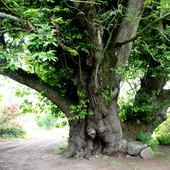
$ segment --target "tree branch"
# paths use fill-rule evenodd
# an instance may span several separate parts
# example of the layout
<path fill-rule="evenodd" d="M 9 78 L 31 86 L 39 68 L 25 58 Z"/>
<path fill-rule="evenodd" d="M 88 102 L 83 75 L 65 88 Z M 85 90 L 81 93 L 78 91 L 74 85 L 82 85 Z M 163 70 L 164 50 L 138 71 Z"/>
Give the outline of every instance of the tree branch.
<path fill-rule="evenodd" d="M 11 15 L 0 12 L 0 18 L 4 19 L 5 18 L 19 23 L 23 25 L 26 29 L 33 30 L 34 29 L 32 25 L 31 25 L 29 21 L 22 19 L 19 18 Z"/>
<path fill-rule="evenodd" d="M 15 15 L 17 15 L 17 13 L 16 13 L 11 9 L 8 7 L 6 3 L 2 0 L 0 0 L 0 3 L 3 4 L 4 7 L 8 9 L 8 11 L 9 11 Z"/>
<path fill-rule="evenodd" d="M 23 24 L 23 25 L 26 24 L 27 21 L 14 16 L 0 12 L 0 18 L 4 19 L 4 18 L 15 21 L 16 22 Z"/>
<path fill-rule="evenodd" d="M 90 3 L 94 4 L 101 5 L 101 3 L 99 3 L 92 1 L 86 1 L 74 0 L 70 0 L 71 2 L 80 3 Z"/>
<path fill-rule="evenodd" d="M 156 24 L 170 16 L 170 13 L 166 13 L 168 14 L 162 16 L 162 17 L 156 19 L 149 24 L 142 30 L 136 35 L 133 37 L 124 41 L 116 42 L 115 42 L 114 46 L 120 46 L 136 40 L 143 34 L 148 30 L 152 28 L 152 26 Z"/>
<path fill-rule="evenodd" d="M 20 31 L 25 32 L 30 32 L 30 30 L 17 28 L 12 28 L 9 30 L 2 30 L 1 29 L 0 34 L 4 34 L 11 31 L 12 30 Z"/>
<path fill-rule="evenodd" d="M 32 73 L 28 73 L 19 67 L 18 70 L 12 71 L 12 70 L 8 68 L 9 69 L 5 69 L 2 71 L 0 71 L 0 74 L 6 76 L 7 76 L 12 79 L 16 81 L 32 88 L 40 92 L 44 91 L 43 95 L 49 99 L 55 104 L 64 112 L 67 117 L 71 117 L 76 116 L 72 114 L 74 113 L 70 113 L 70 108 L 68 107 L 74 103 L 65 96 L 61 96 L 63 95 L 55 88 L 46 83 L 44 83 L 42 79 L 40 79 L 37 75 Z"/>

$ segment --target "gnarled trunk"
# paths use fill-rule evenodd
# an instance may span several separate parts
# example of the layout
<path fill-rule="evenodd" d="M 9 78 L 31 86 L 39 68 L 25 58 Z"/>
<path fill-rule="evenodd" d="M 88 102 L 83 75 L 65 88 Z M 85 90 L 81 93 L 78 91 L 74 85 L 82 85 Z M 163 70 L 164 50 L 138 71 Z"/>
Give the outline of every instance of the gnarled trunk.
<path fill-rule="evenodd" d="M 74 156 L 78 157 L 82 156 L 88 158 L 97 153 L 101 153 L 114 156 L 127 153 L 126 152 L 127 141 L 123 140 L 123 135 L 120 121 L 119 116 L 119 107 L 117 103 L 117 99 L 119 92 L 119 86 L 121 81 L 122 75 L 118 74 L 114 71 L 119 67 L 124 68 L 121 64 L 127 62 L 132 46 L 132 42 L 122 45 L 118 46 L 114 43 L 109 49 L 108 46 L 104 47 L 102 42 L 103 30 L 102 25 L 98 26 L 92 25 L 87 22 L 84 18 L 84 15 L 79 15 L 78 20 L 82 26 L 86 28 L 90 34 L 89 37 L 90 42 L 97 47 L 91 54 L 86 61 L 86 66 L 81 68 L 81 73 L 77 77 L 77 89 L 86 95 L 83 97 L 79 97 L 79 101 L 89 99 L 90 102 L 88 106 L 88 114 L 91 110 L 95 113 L 92 115 L 87 115 L 85 119 L 73 120 L 69 121 L 70 127 L 70 135 L 68 148 L 64 152 L 65 156 Z M 133 37 L 135 34 L 139 23 L 139 19 L 143 12 L 144 8 L 144 0 L 140 1 L 129 0 L 127 6 L 126 16 L 123 20 L 115 37 L 114 42 L 121 42 Z M 95 14 L 95 9 L 93 8 L 89 12 L 92 19 Z M 135 19 L 133 20 L 128 18 L 131 13 Z M 140 10 L 140 13 L 136 12 Z M 87 65 L 89 66 L 87 70 Z"/>
<path fill-rule="evenodd" d="M 107 66 L 109 66 L 108 62 L 104 63 L 103 64 L 103 68 L 101 65 L 98 70 L 98 75 L 97 83 L 98 87 L 96 88 L 95 84 L 95 80 L 96 70 L 92 70 L 90 79 L 85 78 L 81 80 L 87 80 L 86 87 L 84 84 L 84 88 L 87 88 L 86 94 L 84 97 L 80 97 L 80 100 L 89 98 L 90 102 L 88 105 L 88 112 L 92 111 L 95 113 L 92 115 L 87 115 L 85 119 L 74 119 L 69 122 L 70 126 L 70 132 L 69 145 L 65 152 L 65 156 L 74 156 L 78 157 L 82 156 L 88 158 L 95 154 L 100 153 L 116 156 L 117 155 L 126 153 L 126 141 L 124 141 L 119 118 L 119 107 L 117 103 L 118 89 L 115 94 L 107 94 L 108 99 L 103 97 L 102 95 L 109 86 L 109 84 L 105 84 L 107 80 L 105 80 L 107 75 L 113 74 L 111 70 L 106 72 L 105 68 L 107 63 Z M 109 82 L 114 83 L 114 79 Z M 79 88 L 83 88 L 81 84 Z"/>

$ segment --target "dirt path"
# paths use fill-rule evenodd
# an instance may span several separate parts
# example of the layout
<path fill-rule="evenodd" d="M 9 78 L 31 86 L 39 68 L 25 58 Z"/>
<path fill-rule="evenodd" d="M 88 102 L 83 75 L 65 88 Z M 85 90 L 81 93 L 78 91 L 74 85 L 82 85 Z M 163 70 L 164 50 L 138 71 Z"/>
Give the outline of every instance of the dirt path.
<path fill-rule="evenodd" d="M 28 141 L 16 142 L 0 142 L 0 170 L 136 170 L 152 170 L 150 169 L 157 170 L 170 170 L 170 147 L 161 146 L 158 150 L 165 153 L 165 155 L 156 155 L 153 159 L 145 160 L 137 157 L 133 158 L 116 158 L 105 156 L 97 156 L 89 160 L 86 160 L 82 158 L 78 159 L 70 158 L 68 159 L 64 158 L 59 154 L 54 154 L 54 150 L 66 141 L 63 139 L 59 139 L 55 137 L 51 137 L 49 138 L 32 140 Z"/>

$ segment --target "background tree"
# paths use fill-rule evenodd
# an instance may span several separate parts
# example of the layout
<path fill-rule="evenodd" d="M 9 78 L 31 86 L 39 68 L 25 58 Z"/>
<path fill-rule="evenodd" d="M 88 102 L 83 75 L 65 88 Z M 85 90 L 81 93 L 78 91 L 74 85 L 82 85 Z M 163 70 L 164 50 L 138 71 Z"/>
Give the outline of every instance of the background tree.
<path fill-rule="evenodd" d="M 137 89 L 135 98 L 130 105 L 126 105 L 123 110 L 124 110 L 126 117 L 124 122 L 126 126 L 125 125 L 124 132 L 124 137 L 128 140 L 134 140 L 138 136 L 141 131 L 146 132 L 152 133 L 157 126 L 167 119 L 167 110 L 170 106 L 169 99 L 169 90 L 163 88 L 169 79 L 169 33 L 169 27 L 166 20 L 159 22 L 159 24 L 154 26 L 151 30 L 142 35 L 142 38 L 135 42 L 131 55 L 129 59 L 129 67 L 135 67 L 136 71 L 141 70 L 145 74 L 141 75 L 140 84 L 140 89 Z M 161 4 L 153 4 L 152 9 L 161 8 L 161 12 L 155 11 L 150 11 L 146 10 L 144 14 L 145 18 L 142 19 L 139 29 L 143 29 L 149 22 L 153 20 L 155 16 L 159 16 L 166 12 L 169 8 L 169 6 L 165 7 L 168 1 L 161 1 Z"/>
<path fill-rule="evenodd" d="M 26 1 L 17 0 L 13 1 L 9 0 L 0 0 L 1 6 L 0 18 L 1 20 L 1 34 L 7 33 L 6 45 L 1 41 L 3 49 L 1 56 L 1 69 L 0 74 L 7 76 L 40 92 L 62 110 L 69 120 L 70 130 L 69 145 L 65 151 L 65 155 L 88 158 L 99 152 L 110 155 L 124 154 L 126 151 L 126 143 L 123 139 L 122 129 L 119 117 L 119 108 L 117 101 L 120 83 L 122 79 L 122 70 L 124 70 L 132 48 L 132 42 L 136 40 L 154 25 L 169 17 L 170 13 L 165 12 L 162 16 L 155 15 L 147 24 L 144 28 L 137 31 L 138 26 L 143 14 L 144 10 L 148 10 L 153 5 L 159 1 L 154 2 L 145 0 L 129 0 L 125 1 L 121 0 L 114 1 L 110 0 L 104 1 L 99 0 L 83 1 L 70 0 L 60 1 L 56 2 L 52 0 Z M 159 13 L 159 9 L 155 8 L 153 10 Z M 128 127 L 126 123 L 123 125 Z"/>

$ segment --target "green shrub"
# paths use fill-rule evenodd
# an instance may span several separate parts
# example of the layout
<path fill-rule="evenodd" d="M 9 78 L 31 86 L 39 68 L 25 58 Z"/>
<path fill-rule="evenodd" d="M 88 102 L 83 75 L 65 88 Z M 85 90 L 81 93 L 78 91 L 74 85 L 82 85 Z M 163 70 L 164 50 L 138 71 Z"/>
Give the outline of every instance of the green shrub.
<path fill-rule="evenodd" d="M 164 145 L 170 145 L 170 114 L 168 111 L 168 119 L 156 128 L 154 132 L 156 136 L 157 141 L 158 139 L 159 144 Z"/>
<path fill-rule="evenodd" d="M 153 151 L 157 151 L 159 144 L 158 146 L 158 141 L 157 140 L 153 138 L 151 133 L 147 133 L 141 132 L 137 139 L 142 142 L 146 144 L 150 147 L 151 147 Z"/>
<path fill-rule="evenodd" d="M 158 141 L 160 145 L 170 145 L 170 134 L 161 134 L 163 135 L 156 136 L 156 138 Z"/>
<path fill-rule="evenodd" d="M 25 134 L 26 136 L 26 132 L 20 128 L 12 127 L 14 128 L 1 129 L 0 136 L 5 138 L 10 137 L 11 138 L 15 138 L 24 137 Z"/>

